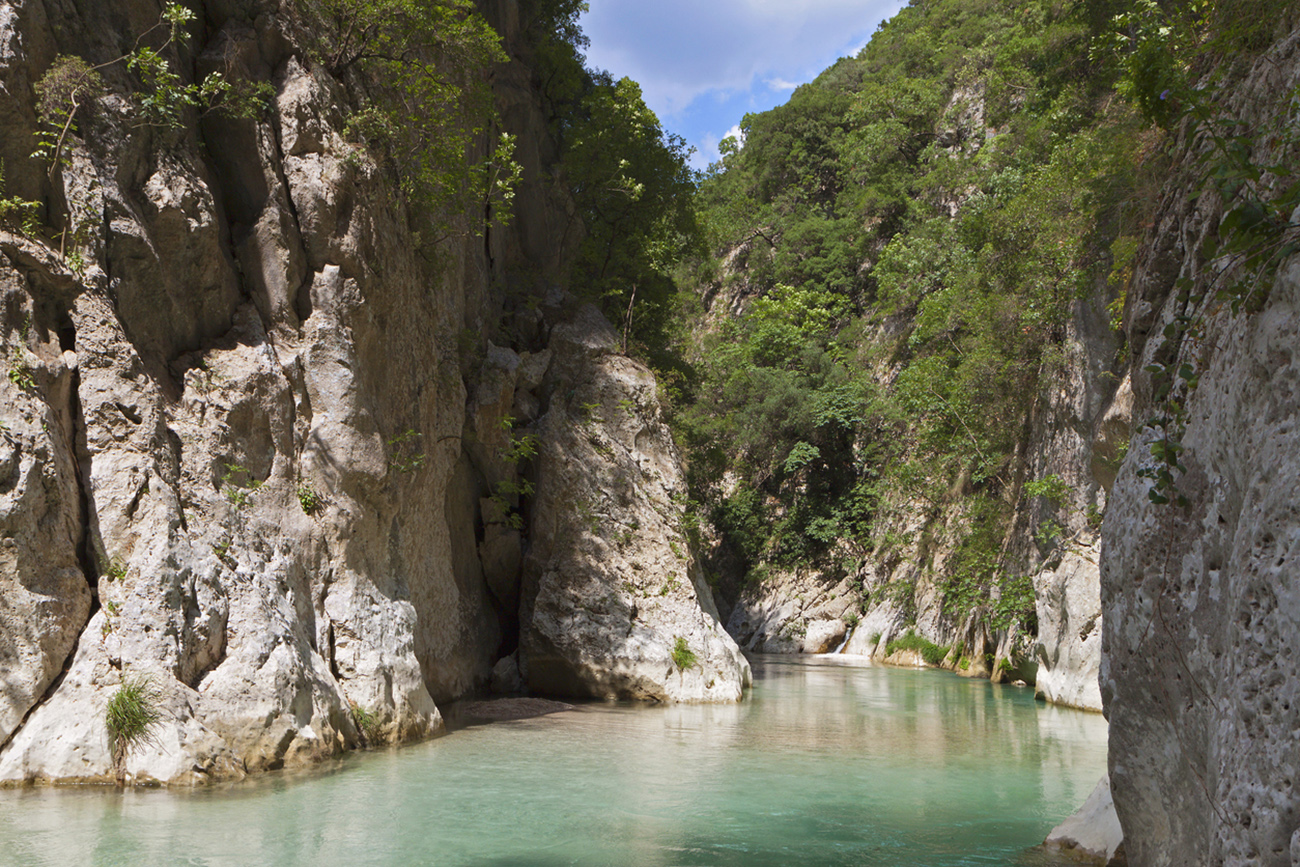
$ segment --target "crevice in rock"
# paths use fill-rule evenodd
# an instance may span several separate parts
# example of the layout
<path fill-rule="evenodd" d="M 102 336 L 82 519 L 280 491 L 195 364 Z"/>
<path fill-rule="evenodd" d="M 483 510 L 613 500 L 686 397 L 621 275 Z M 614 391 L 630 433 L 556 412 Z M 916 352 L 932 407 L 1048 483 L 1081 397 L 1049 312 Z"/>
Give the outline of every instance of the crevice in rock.
<path fill-rule="evenodd" d="M 300 323 L 304 323 L 312 316 L 313 308 L 310 290 L 314 279 L 314 275 L 308 268 L 308 274 L 296 294 L 294 307 Z"/>
<path fill-rule="evenodd" d="M 275 115 L 267 122 L 270 128 L 271 138 L 275 148 L 275 158 L 273 165 L 276 179 L 283 189 L 285 194 L 285 205 L 301 240 L 302 226 L 301 219 L 291 192 L 291 188 L 284 170 L 286 156 L 284 148 L 278 115 Z M 307 251 L 303 250 L 304 258 Z"/>
<path fill-rule="evenodd" d="M 327 629 L 328 653 L 328 663 L 330 672 L 336 683 L 341 684 L 342 680 L 337 666 L 335 650 L 335 634 L 333 621 L 331 621 Z"/>
<path fill-rule="evenodd" d="M 78 491 L 80 514 L 81 539 L 77 547 L 78 560 L 92 594 L 91 617 L 99 609 L 98 581 L 99 573 L 97 552 L 95 548 L 92 530 L 92 500 L 89 481 L 89 455 L 85 417 L 79 395 L 80 377 L 79 367 L 71 370 L 71 381 L 69 387 L 69 409 L 68 416 L 72 425 L 68 446 Z M 76 346 L 76 328 L 70 319 L 65 326 L 59 329 L 61 344 L 65 330 L 69 334 L 74 350 Z M 83 466 L 83 455 L 87 462 Z"/>
<path fill-rule="evenodd" d="M 137 488 L 127 506 L 125 512 L 126 519 L 134 519 L 136 513 L 144 495 L 148 489 L 148 473 Z"/>
<path fill-rule="evenodd" d="M 98 589 L 98 571 L 90 526 L 91 502 L 85 476 L 82 472 L 80 457 L 85 447 L 85 423 L 79 396 L 79 372 L 75 367 L 70 373 L 68 417 L 72 425 L 67 445 L 78 490 L 81 537 L 76 546 L 78 562 L 91 593 L 91 604 L 85 619 L 77 631 L 77 636 L 63 661 L 60 671 L 36 702 L 32 704 L 6 741 L 0 743 L 0 750 L 13 740 L 25 727 L 31 716 L 55 694 L 64 681 L 77 655 L 81 641 L 91 621 L 100 608 Z M 63 347 L 66 333 L 75 348 L 76 329 L 74 325 L 69 321 L 58 328 L 60 343 Z"/>
<path fill-rule="evenodd" d="M 136 408 L 125 405 L 118 401 L 115 405 L 122 415 L 132 423 L 138 425 L 142 423 L 143 418 Z"/>

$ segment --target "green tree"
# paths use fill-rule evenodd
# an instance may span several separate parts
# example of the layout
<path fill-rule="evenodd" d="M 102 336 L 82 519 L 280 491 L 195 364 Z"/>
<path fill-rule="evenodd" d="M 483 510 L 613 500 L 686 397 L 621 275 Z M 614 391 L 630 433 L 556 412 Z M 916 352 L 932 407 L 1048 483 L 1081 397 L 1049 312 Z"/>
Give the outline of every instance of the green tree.
<path fill-rule="evenodd" d="M 660 333 L 670 311 L 675 287 L 671 274 L 674 265 L 699 242 L 694 207 L 694 177 L 687 163 L 690 151 L 681 137 L 665 134 L 654 113 L 645 105 L 639 85 L 627 77 L 614 82 L 606 75 L 596 76 L 566 129 L 563 169 L 586 230 L 575 267 L 574 282 L 579 289 L 602 300 L 608 314 L 652 338 Z"/>
<path fill-rule="evenodd" d="M 429 241 L 450 231 L 450 215 L 482 209 L 487 224 L 508 219 L 510 197 L 520 171 L 513 159 L 513 138 L 498 134 L 484 159 L 471 159 L 472 152 L 494 123 L 495 115 L 487 70 L 506 59 L 499 37 L 477 11 L 472 0 L 321 0 L 301 7 L 316 23 L 314 53 L 335 76 L 361 75 L 373 96 L 355 110 L 347 125 L 350 135 L 392 166 L 410 203 L 423 222 L 434 229 Z"/>

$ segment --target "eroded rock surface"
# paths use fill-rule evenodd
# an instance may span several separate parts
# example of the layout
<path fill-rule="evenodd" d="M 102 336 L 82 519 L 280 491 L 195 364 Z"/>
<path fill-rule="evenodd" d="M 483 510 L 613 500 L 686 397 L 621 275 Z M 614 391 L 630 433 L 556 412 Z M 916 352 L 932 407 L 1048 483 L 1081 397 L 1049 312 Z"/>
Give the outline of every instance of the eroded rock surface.
<path fill-rule="evenodd" d="M 525 565 L 519 668 L 531 689 L 554 694 L 680 701 L 737 701 L 751 678 L 748 664 L 719 622 L 713 601 L 681 528 L 685 484 L 671 437 L 661 418 L 654 378 L 645 366 L 615 353 L 617 334 L 593 307 L 584 307 L 571 322 L 557 326 L 551 337 L 551 404 L 537 426 L 536 494 L 531 506 L 531 545 Z"/>
<path fill-rule="evenodd" d="M 525 61 L 515 60 L 496 71 L 498 105 L 525 169 L 514 226 L 479 238 L 467 224 L 436 245 L 418 237 L 391 172 L 342 134 L 362 84 L 328 74 L 302 48 L 301 22 L 272 0 L 206 3 L 195 64 L 271 82 L 275 92 L 265 117 L 253 122 L 211 114 L 166 134 L 136 122 L 120 68 L 105 67 L 106 90 L 67 144 L 67 162 L 51 181 L 33 160 L 33 85 L 60 52 L 103 63 L 158 19 L 156 3 L 128 0 L 71 6 L 49 0 L 0 5 L 0 149 L 10 192 L 46 202 L 46 218 L 86 226 L 63 257 L 55 240 L 0 230 L 0 325 L 8 369 L 0 390 L 0 783 L 112 780 L 103 709 L 126 679 L 143 677 L 157 694 L 163 720 L 152 742 L 130 752 L 126 771 L 133 780 L 192 783 L 312 762 L 366 742 L 412 740 L 443 731 L 437 703 L 485 685 L 518 643 L 526 527 L 516 522 L 524 459 L 511 455 L 512 433 L 547 413 L 537 516 L 549 575 L 571 561 L 560 543 L 577 542 L 588 571 L 568 590 L 539 581 L 539 609 L 568 624 L 630 581 L 671 591 L 642 604 L 635 631 L 584 631 L 581 657 L 592 678 L 621 683 L 628 667 L 664 663 L 677 636 L 686 638 L 699 663 L 627 694 L 670 699 L 736 700 L 745 670 L 684 557 L 674 560 L 664 542 L 631 565 L 597 560 L 617 537 L 573 532 L 589 518 L 565 492 L 587 495 L 615 533 L 635 513 L 657 534 L 680 518 L 677 456 L 657 414 L 650 372 L 619 356 L 570 352 L 591 321 L 551 329 L 570 311 L 556 307 L 550 320 L 518 299 L 548 292 L 573 215 L 548 170 L 557 155 Z M 597 402 L 616 461 L 587 445 L 583 401 Z M 507 4 L 487 4 L 517 58 L 524 55 Z M 568 354 L 562 392 L 545 344 L 552 329 Z M 635 508 L 600 501 L 621 475 Z M 502 289 L 518 271 L 532 275 L 516 291 L 511 311 Z"/>
<path fill-rule="evenodd" d="M 1110 778 L 1129 860 L 1134 865 L 1237 864 L 1284 865 L 1300 864 L 1300 792 L 1295 783 L 1300 760 L 1300 680 L 1295 675 L 1300 642 L 1300 522 L 1296 502 L 1300 468 L 1300 261 L 1286 260 L 1258 308 L 1233 312 L 1215 298 L 1197 251 L 1222 214 L 1214 198 L 1178 184 L 1166 190 L 1151 243 L 1141 255 L 1126 323 L 1135 350 L 1134 385 L 1138 419 L 1158 413 L 1146 365 L 1172 355 L 1160 345 L 1167 324 L 1189 314 L 1204 325 L 1200 340 L 1186 342 L 1175 361 L 1193 364 L 1200 381 L 1189 399 L 1176 492 L 1186 503 L 1155 504 L 1147 497 L 1151 481 L 1136 474 L 1151 463 L 1150 430 L 1137 437 L 1117 481 L 1103 528 L 1101 575 L 1104 618 L 1102 693 L 1110 719 Z M 1260 130 L 1291 121 L 1289 94 L 1300 80 L 1299 30 L 1273 46 L 1222 100 L 1224 109 Z M 1192 304 L 1176 288 L 1180 274 L 1193 280 Z M 1253 158 L 1261 164 L 1277 159 L 1263 142 Z M 1189 165 L 1199 159 L 1196 151 L 1183 141 Z"/>

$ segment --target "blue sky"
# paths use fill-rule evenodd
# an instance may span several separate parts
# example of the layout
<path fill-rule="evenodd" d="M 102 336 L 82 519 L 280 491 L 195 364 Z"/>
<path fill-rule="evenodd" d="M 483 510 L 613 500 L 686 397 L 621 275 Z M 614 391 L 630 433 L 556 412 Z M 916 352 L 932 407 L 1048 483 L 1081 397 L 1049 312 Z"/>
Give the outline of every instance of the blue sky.
<path fill-rule="evenodd" d="M 616 77 L 628 76 L 641 83 L 646 101 L 668 131 L 681 135 L 698 150 L 693 163 L 700 169 L 718 157 L 717 144 L 748 112 L 765 110 L 785 102 L 796 85 L 809 81 L 841 56 L 855 55 L 881 23 L 906 4 L 898 0 L 653 0 L 590 0 L 590 10 L 580 21 L 591 43 L 587 52 L 588 66 L 609 71 Z"/>

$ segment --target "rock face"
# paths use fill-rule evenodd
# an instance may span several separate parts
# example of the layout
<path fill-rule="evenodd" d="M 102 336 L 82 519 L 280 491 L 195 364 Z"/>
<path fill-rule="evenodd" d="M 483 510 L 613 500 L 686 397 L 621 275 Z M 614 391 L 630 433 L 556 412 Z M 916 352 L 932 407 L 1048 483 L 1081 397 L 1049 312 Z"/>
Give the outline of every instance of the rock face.
<path fill-rule="evenodd" d="M 594 307 L 583 307 L 572 322 L 555 328 L 551 338 L 550 405 L 537 426 L 540 450 L 536 463 L 536 495 L 531 506 L 531 545 L 525 565 L 520 658 L 521 672 L 532 690 L 563 695 L 683 701 L 736 701 L 750 681 L 749 665 L 719 622 L 713 600 L 681 527 L 686 489 L 672 439 L 661 418 L 654 379 L 647 368 L 614 352 L 618 336 Z"/>
<path fill-rule="evenodd" d="M 1234 864 L 1293 865 L 1300 862 L 1300 793 L 1294 776 L 1300 764 L 1300 681 L 1295 676 L 1300 637 L 1300 522 L 1295 505 L 1300 466 L 1300 261 L 1285 261 L 1259 309 L 1234 316 L 1205 289 L 1205 267 L 1195 255 L 1206 233 L 1217 230 L 1222 211 L 1213 200 L 1179 184 L 1167 188 L 1150 245 L 1141 254 L 1126 322 L 1134 347 L 1134 387 L 1139 419 L 1156 413 L 1146 366 L 1162 356 L 1161 333 L 1180 314 L 1203 321 L 1204 335 L 1175 358 L 1195 365 L 1199 383 L 1189 398 L 1177 490 L 1187 504 L 1157 505 L 1147 498 L 1149 483 L 1136 472 L 1151 461 L 1149 431 L 1136 438 L 1115 486 L 1103 530 L 1101 573 L 1104 618 L 1102 693 L 1110 717 L 1110 781 L 1129 859 L 1135 865 Z M 1219 103 L 1254 129 L 1272 129 L 1290 121 L 1290 93 L 1300 79 L 1299 30 L 1273 46 Z M 1196 280 L 1191 306 L 1174 287 L 1180 274 Z M 1262 165 L 1281 158 L 1263 151 L 1252 156 Z"/>
<path fill-rule="evenodd" d="M 1051 702 L 1083 709 L 1102 711 L 1099 679 L 1102 632 L 1100 594 L 1099 543 L 1086 548 L 1075 548 L 1067 552 L 1056 569 L 1045 569 L 1035 577 L 1035 593 L 1038 622 L 1036 694 Z"/>
<path fill-rule="evenodd" d="M 244 122 L 213 114 L 166 134 L 135 122 L 120 69 L 106 68 L 106 89 L 68 144 L 68 161 L 52 181 L 30 155 L 35 127 L 32 86 L 59 53 L 107 61 L 158 19 L 156 3 L 128 0 L 80 5 L 29 0 L 0 6 L 0 140 L 9 194 L 35 199 L 82 228 L 61 258 L 57 242 L 0 230 L 0 324 L 9 371 L 0 388 L 0 783 L 112 780 L 103 709 L 126 677 L 147 677 L 164 715 L 153 742 L 129 756 L 131 778 L 187 784 L 315 761 L 368 740 L 404 741 L 442 731 L 437 703 L 489 683 L 495 664 L 517 649 L 521 605 L 538 637 L 546 617 L 567 625 L 629 583 L 670 593 L 642 601 L 621 630 L 588 629 L 579 648 L 554 641 L 594 682 L 643 684 L 615 692 L 670 699 L 738 699 L 745 670 L 689 564 L 653 546 L 613 568 L 598 560 L 616 536 L 576 532 L 586 518 L 569 496 L 588 495 L 613 533 L 638 514 L 648 534 L 674 525 L 680 468 L 655 407 L 652 375 L 623 357 L 583 355 L 574 348 L 603 325 L 590 317 L 555 328 L 567 384 L 548 373 L 547 334 L 570 310 L 510 309 L 502 290 L 516 271 L 538 276 L 519 292 L 541 291 L 562 265 L 560 237 L 573 221 L 547 167 L 556 156 L 525 62 L 508 63 L 495 74 L 500 114 L 517 139 L 525 175 L 513 229 L 475 238 L 471 227 L 436 247 L 420 242 L 391 173 L 342 135 L 364 84 L 336 79 L 309 59 L 297 19 L 272 0 L 211 0 L 198 11 L 207 39 L 194 46 L 199 69 L 232 62 L 237 73 L 273 83 L 275 95 L 264 119 Z M 521 593 L 522 556 L 529 528 L 514 525 L 522 467 L 507 427 L 532 422 L 547 405 L 534 530 L 542 569 Z M 580 407 L 597 401 L 614 460 L 594 451 L 564 453 L 588 435 Z M 676 675 L 664 664 L 676 636 L 684 636 L 699 662 Z M 505 2 L 489 9 L 517 57 L 516 17 Z M 620 473 L 626 481 L 617 504 L 597 500 Z M 362 735 L 353 708 L 365 709 L 378 727 Z M 657 677 L 625 677 L 637 666 L 657 667 Z M 547 574 L 576 582 L 562 590 Z"/>
<path fill-rule="evenodd" d="M 827 653 L 825 633 L 829 632 L 842 640 L 847 632 L 847 624 L 842 618 L 858 611 L 858 598 L 852 581 L 846 577 L 836 580 L 813 569 L 776 573 L 763 582 L 752 583 L 743 588 L 727 620 L 727 629 L 746 650 L 762 653 Z M 836 649 L 840 640 L 828 649 Z"/>

